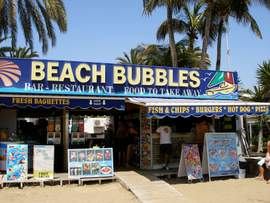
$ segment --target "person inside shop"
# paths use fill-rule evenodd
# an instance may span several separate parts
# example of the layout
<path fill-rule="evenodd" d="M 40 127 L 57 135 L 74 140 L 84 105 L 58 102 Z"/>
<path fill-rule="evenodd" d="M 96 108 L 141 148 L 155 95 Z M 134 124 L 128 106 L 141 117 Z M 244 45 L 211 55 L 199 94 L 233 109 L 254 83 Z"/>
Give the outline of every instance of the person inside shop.
<path fill-rule="evenodd" d="M 214 127 L 213 127 L 211 119 L 207 118 L 199 118 L 198 120 L 197 118 L 195 125 L 193 130 L 192 128 L 192 132 L 193 132 L 195 137 L 194 139 L 194 143 L 198 144 L 200 155 L 202 156 L 204 140 L 205 133 L 210 132 L 214 132 Z"/>
<path fill-rule="evenodd" d="M 128 130 L 126 123 L 123 121 L 119 121 L 118 124 L 117 130 L 115 136 L 115 143 L 118 157 L 118 162 L 117 166 L 119 167 L 125 165 L 126 165 L 126 154 L 127 150 Z"/>
<path fill-rule="evenodd" d="M 126 165 L 128 168 L 132 160 L 134 154 L 135 146 L 136 148 L 136 143 L 138 135 L 138 131 L 135 126 L 133 122 L 131 121 L 129 121 L 128 124 L 128 137 L 127 154 L 127 158 Z"/>
<path fill-rule="evenodd" d="M 112 147 L 113 143 L 113 140 L 112 140 L 114 132 L 113 130 L 113 126 L 112 123 L 109 123 L 109 124 L 105 132 L 105 147 Z"/>
<path fill-rule="evenodd" d="M 168 167 L 170 160 L 172 151 L 172 147 L 171 136 L 172 131 L 171 127 L 166 125 L 167 126 L 161 126 L 157 128 L 156 132 L 159 134 L 160 138 L 160 153 L 161 163 L 164 164 L 163 167 L 163 169 L 169 170 L 169 167 Z"/>
<path fill-rule="evenodd" d="M 264 175 L 266 170 L 270 170 L 270 141 L 268 141 L 267 144 L 267 151 L 265 157 L 261 159 L 258 163 L 259 169 L 259 174 L 257 178 L 261 180 L 262 180 L 266 179 Z M 267 184 L 268 183 L 270 183 L 270 180 L 268 176 Z"/>

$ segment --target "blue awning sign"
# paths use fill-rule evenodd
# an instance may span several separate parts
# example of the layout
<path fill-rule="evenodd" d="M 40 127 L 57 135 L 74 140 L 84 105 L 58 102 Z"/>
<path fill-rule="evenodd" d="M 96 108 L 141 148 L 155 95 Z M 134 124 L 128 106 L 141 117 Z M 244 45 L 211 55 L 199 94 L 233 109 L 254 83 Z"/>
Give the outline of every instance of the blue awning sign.
<path fill-rule="evenodd" d="M 238 77 L 236 72 L 206 70 L 191 68 L 179 68 L 137 65 L 125 65 L 119 64 L 99 63 L 72 61 L 46 60 L 38 59 L 28 59 L 0 58 L 0 93 L 5 94 L 23 94 L 46 95 L 92 96 L 128 97 L 159 98 L 186 98 L 209 99 L 217 100 L 218 99 L 229 99 L 234 100 L 238 99 Z"/>
<path fill-rule="evenodd" d="M 210 117 L 215 116 L 222 116 L 227 115 L 225 116 L 246 115 L 260 115 L 269 114 L 270 110 L 269 106 L 263 105 L 245 106 L 240 105 L 238 106 L 147 106 L 147 117 L 150 118 L 154 117 L 159 118 L 169 117 L 174 118 L 181 116 L 182 117 L 188 117 L 192 116 L 197 117 L 206 116 Z"/>
<path fill-rule="evenodd" d="M 80 98 L 56 97 L 52 97 L 32 96 L 20 96 L 16 95 L 14 96 L 4 97 L 0 97 L 0 106 L 3 105 L 9 107 L 23 107 L 40 108 L 38 107 L 47 108 L 53 108 L 64 109 L 62 108 L 74 109 L 78 108 L 83 109 L 91 109 L 89 108 L 98 109 L 102 109 L 111 110 L 109 109 L 124 110 L 125 108 L 125 103 L 124 99 L 120 99 L 96 98 Z"/>

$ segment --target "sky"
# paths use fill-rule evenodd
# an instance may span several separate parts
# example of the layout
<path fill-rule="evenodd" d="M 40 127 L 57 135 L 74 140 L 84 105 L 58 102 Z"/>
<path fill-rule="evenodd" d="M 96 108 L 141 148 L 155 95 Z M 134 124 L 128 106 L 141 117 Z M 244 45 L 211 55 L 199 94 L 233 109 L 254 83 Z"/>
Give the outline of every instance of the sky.
<path fill-rule="evenodd" d="M 153 43 L 167 43 L 165 42 L 157 42 L 156 37 L 156 30 L 161 23 L 166 17 L 165 9 L 159 9 L 150 16 L 144 16 L 142 0 L 116 0 L 112 1 L 104 0 L 72 0 L 64 0 L 68 16 L 68 31 L 65 33 L 59 33 L 57 27 L 55 27 L 57 32 L 57 43 L 55 47 L 49 49 L 47 54 L 43 55 L 39 44 L 35 42 L 35 50 L 40 54 L 40 58 L 59 60 L 70 60 L 96 62 L 101 62 L 116 63 L 116 58 L 123 55 L 123 52 L 127 52 L 131 49 L 142 43 L 148 44 Z M 226 54 L 226 41 L 224 36 L 222 45 L 223 45 L 221 70 L 237 71 L 240 77 L 242 87 L 251 88 L 256 84 L 256 68 L 265 60 L 270 60 L 270 30 L 269 26 L 270 16 L 270 11 L 255 5 L 251 10 L 261 29 L 263 36 L 262 40 L 256 37 L 250 30 L 248 26 L 239 25 L 232 21 L 230 21 L 228 37 L 228 43 L 230 51 L 230 56 L 228 61 Z M 212 63 L 210 69 L 215 69 L 216 51 L 216 44 L 209 48 L 209 53 Z M 24 41 L 21 34 L 19 36 L 18 45 L 24 46 Z M 176 35 L 176 40 L 181 40 L 184 35 Z M 198 41 L 196 45 L 201 46 L 201 41 Z"/>

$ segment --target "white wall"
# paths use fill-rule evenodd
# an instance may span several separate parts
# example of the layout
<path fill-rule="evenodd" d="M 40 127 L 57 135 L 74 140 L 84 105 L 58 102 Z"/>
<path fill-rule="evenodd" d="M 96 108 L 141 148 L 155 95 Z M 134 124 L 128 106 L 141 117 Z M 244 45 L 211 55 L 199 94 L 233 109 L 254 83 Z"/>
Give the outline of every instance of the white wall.
<path fill-rule="evenodd" d="M 0 108 L 0 128 L 8 129 L 9 131 L 9 133 L 15 132 L 17 128 L 17 119 L 16 110 L 10 109 L 4 109 Z"/>

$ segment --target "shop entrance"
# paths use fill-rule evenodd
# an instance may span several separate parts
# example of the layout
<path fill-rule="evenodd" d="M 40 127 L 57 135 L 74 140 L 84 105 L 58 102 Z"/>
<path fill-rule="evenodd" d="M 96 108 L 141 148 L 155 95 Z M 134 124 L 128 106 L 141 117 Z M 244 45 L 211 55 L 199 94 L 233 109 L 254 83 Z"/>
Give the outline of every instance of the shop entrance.
<path fill-rule="evenodd" d="M 113 148 L 114 154 L 114 162 L 115 168 L 131 166 L 139 167 L 139 130 L 140 126 L 139 119 L 139 108 L 135 108 L 129 107 L 125 112 L 121 112 L 113 110 L 108 111 L 102 110 L 73 110 L 69 111 L 69 124 L 68 128 L 69 138 L 69 148 L 74 149 L 79 148 L 83 148 L 104 147 Z"/>
<path fill-rule="evenodd" d="M 31 173 L 33 169 L 33 145 L 55 145 L 55 151 L 54 172 L 63 172 L 63 166 L 64 162 L 63 157 L 63 125 L 62 110 L 54 109 L 46 110 L 48 109 L 37 109 L 25 108 L 23 109 L 17 109 L 17 127 L 16 134 L 14 134 L 14 137 L 10 137 L 9 140 L 15 142 L 23 143 L 28 145 L 28 168 Z"/>

